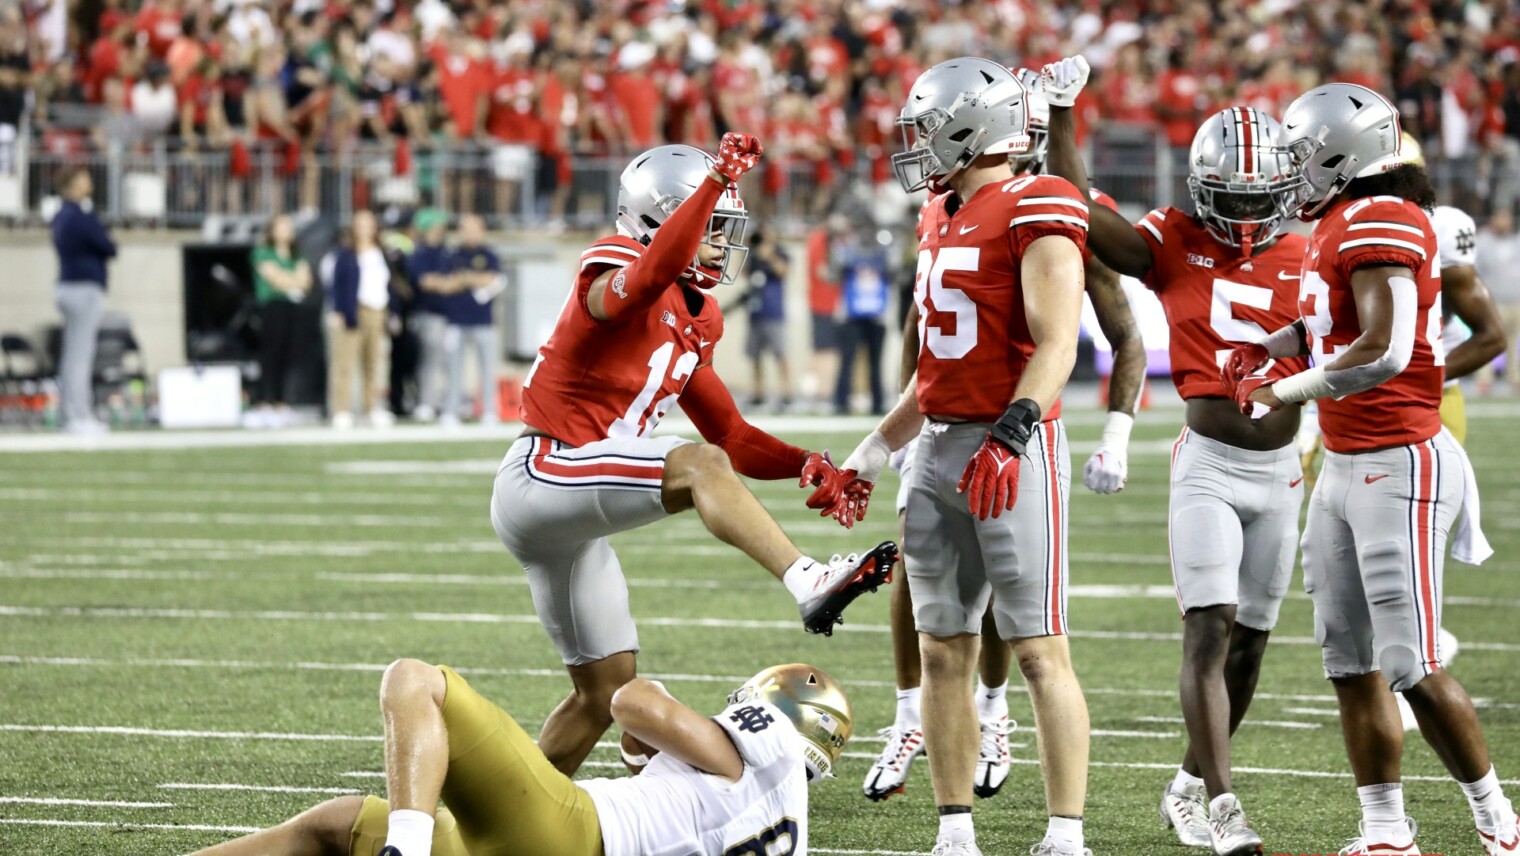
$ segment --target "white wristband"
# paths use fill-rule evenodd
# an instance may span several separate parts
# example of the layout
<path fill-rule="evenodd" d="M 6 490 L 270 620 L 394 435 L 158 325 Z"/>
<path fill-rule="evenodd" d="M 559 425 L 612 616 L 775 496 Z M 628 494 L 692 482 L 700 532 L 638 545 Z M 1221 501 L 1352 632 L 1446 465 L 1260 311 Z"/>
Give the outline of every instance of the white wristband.
<path fill-rule="evenodd" d="M 1274 394 L 1285 403 L 1303 402 L 1333 396 L 1324 366 L 1317 366 L 1276 382 L 1271 387 Z"/>
<path fill-rule="evenodd" d="M 889 460 L 892 450 L 879 430 L 868 435 L 843 463 L 839 468 L 855 470 L 860 479 L 873 483 L 878 480 L 882 470 Z"/>
<path fill-rule="evenodd" d="M 1106 418 L 1105 425 L 1100 438 L 1099 448 L 1119 450 L 1123 450 L 1127 447 L 1134 423 L 1134 417 L 1121 411 L 1109 411 Z"/>
<path fill-rule="evenodd" d="M 622 758 L 625 764 L 631 767 L 642 767 L 647 766 L 650 761 L 649 755 L 643 754 L 633 755 L 624 750 L 620 750 Z"/>

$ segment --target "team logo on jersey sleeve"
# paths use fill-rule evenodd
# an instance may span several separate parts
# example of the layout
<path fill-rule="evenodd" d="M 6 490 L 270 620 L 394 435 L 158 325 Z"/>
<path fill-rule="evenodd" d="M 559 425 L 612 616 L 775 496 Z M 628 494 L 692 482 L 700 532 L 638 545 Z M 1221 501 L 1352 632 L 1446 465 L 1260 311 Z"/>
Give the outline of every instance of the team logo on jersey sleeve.
<path fill-rule="evenodd" d="M 625 272 L 620 270 L 613 278 L 610 283 L 610 290 L 621 299 L 627 299 L 626 286 L 626 279 Z"/>

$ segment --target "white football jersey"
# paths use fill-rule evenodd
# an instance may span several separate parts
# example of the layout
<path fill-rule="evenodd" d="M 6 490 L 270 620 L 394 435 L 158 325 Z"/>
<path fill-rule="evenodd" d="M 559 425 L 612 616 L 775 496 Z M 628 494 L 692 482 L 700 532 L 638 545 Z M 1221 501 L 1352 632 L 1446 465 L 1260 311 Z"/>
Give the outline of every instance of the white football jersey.
<path fill-rule="evenodd" d="M 730 736 L 746 765 L 742 777 L 735 783 L 703 772 L 664 753 L 656 755 L 638 776 L 618 779 L 596 779 L 576 783 L 591 795 L 601 826 L 604 856 L 806 856 L 808 787 L 800 736 L 785 714 L 765 703 L 744 702 L 730 707 L 713 718 Z"/>
<path fill-rule="evenodd" d="M 1437 206 L 1429 216 L 1437 238 L 1440 269 L 1461 265 L 1474 265 L 1477 229 L 1474 221 L 1467 213 L 1450 206 Z"/>
<path fill-rule="evenodd" d="M 1450 267 L 1475 264 L 1476 238 L 1477 231 L 1474 220 L 1466 213 L 1457 208 L 1442 205 L 1435 208 L 1429 216 L 1437 238 L 1439 262 L 1439 268 L 1443 270 Z M 1471 337 L 1471 330 L 1456 316 L 1448 316 L 1442 330 L 1441 341 L 1445 352 L 1449 354 L 1458 346 Z M 1458 385 L 1459 380 L 1447 380 L 1446 386 Z"/>

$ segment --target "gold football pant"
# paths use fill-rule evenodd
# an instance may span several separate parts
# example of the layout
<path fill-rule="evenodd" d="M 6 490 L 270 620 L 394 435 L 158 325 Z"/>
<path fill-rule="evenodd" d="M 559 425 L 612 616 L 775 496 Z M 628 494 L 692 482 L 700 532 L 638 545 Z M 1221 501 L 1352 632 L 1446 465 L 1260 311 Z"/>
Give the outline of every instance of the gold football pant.
<path fill-rule="evenodd" d="M 443 714 L 448 734 L 449 764 L 442 792 L 444 806 L 437 811 L 432 852 L 436 856 L 602 856 L 601 830 L 591 796 L 550 764 L 534 742 L 506 711 L 483 698 L 449 667 L 440 666 L 447 683 Z M 385 800 L 367 796 L 351 833 L 350 856 L 377 856 L 386 840 L 389 808 Z"/>
<path fill-rule="evenodd" d="M 1455 438 L 1459 444 L 1465 446 L 1467 427 L 1467 423 L 1465 411 L 1465 399 L 1460 386 L 1454 384 L 1444 387 L 1439 409 L 1440 420 Z"/>

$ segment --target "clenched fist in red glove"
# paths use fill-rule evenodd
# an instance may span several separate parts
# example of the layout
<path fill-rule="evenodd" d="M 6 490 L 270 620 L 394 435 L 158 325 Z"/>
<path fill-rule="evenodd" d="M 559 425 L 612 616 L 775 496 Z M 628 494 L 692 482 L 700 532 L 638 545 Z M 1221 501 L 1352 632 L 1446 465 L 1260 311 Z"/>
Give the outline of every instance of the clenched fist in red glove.
<path fill-rule="evenodd" d="M 1272 391 L 1271 385 L 1275 381 L 1264 376 L 1257 375 L 1244 378 L 1240 381 L 1234 394 L 1237 405 L 1243 415 L 1254 418 L 1258 418 L 1280 407 L 1282 403 Z M 1267 409 L 1258 415 L 1256 411 L 1257 404 Z M 1261 394 L 1257 394 L 1259 390 L 1264 390 Z"/>
<path fill-rule="evenodd" d="M 827 453 L 812 452 L 807 456 L 801 475 L 800 487 L 815 487 L 814 491 L 806 501 L 807 507 L 820 510 L 820 516 L 832 517 L 843 526 L 850 528 L 864 517 L 873 485 L 859 478 L 856 471 L 849 469 L 839 470 L 832 462 Z"/>
<path fill-rule="evenodd" d="M 1020 456 L 990 434 L 970 459 L 958 484 L 957 492 L 967 493 L 970 510 L 980 521 L 999 516 L 1003 510 L 1012 509 L 1016 502 L 1021 464 Z"/>
<path fill-rule="evenodd" d="M 728 132 L 722 137 L 717 155 L 717 162 L 712 169 L 732 184 L 738 183 L 742 176 L 755 167 L 761 159 L 763 148 L 758 138 L 754 135 L 735 132 Z"/>
<path fill-rule="evenodd" d="M 1238 347 L 1232 351 L 1221 369 L 1221 380 L 1228 396 L 1237 398 L 1237 388 L 1243 379 L 1257 372 L 1271 360 L 1269 350 L 1261 343 L 1249 343 Z"/>

